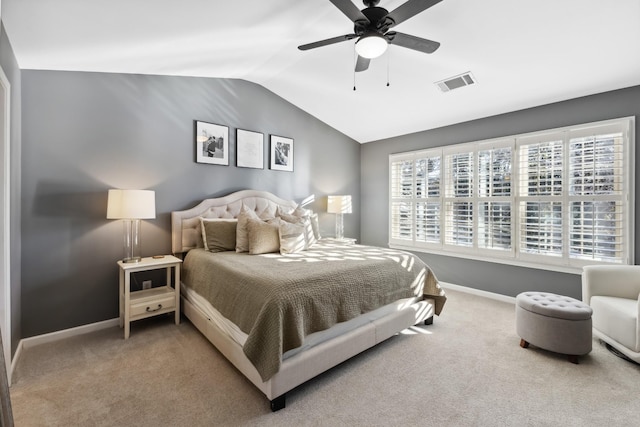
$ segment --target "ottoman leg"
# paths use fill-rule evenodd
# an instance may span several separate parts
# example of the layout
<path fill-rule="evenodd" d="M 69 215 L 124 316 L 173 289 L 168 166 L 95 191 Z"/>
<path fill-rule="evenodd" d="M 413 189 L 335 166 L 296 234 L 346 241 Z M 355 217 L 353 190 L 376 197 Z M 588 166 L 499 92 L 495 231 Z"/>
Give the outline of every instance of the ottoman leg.
<path fill-rule="evenodd" d="M 576 355 L 568 355 L 568 361 L 574 364 L 578 364 L 578 356 Z"/>
<path fill-rule="evenodd" d="M 529 347 L 529 343 L 526 340 L 522 339 L 521 338 L 520 345 L 523 348 L 527 348 Z"/>

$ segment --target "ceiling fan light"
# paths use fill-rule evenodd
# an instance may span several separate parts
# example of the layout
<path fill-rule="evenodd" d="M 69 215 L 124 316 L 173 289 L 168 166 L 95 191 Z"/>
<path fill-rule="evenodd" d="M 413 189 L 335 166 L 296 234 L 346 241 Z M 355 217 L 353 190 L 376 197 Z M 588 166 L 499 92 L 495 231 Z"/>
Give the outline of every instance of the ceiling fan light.
<path fill-rule="evenodd" d="M 386 39 L 380 35 L 377 34 L 363 35 L 355 44 L 355 49 L 359 56 L 370 59 L 376 58 L 382 55 L 386 50 L 388 46 L 388 43 Z"/>

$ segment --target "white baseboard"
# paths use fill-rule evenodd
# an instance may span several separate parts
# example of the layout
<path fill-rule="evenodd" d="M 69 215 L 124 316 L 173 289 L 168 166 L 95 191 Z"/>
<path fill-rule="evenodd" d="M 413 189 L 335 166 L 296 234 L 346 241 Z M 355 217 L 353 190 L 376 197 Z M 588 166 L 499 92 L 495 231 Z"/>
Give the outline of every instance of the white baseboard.
<path fill-rule="evenodd" d="M 105 329 L 119 325 L 119 318 L 112 319 L 103 321 L 72 328 L 22 339 L 20 342 L 25 349 L 38 345 L 56 341 L 69 337 L 81 335 L 88 333 Z"/>
<path fill-rule="evenodd" d="M 8 372 L 8 384 L 10 388 L 13 383 L 13 381 L 14 375 L 18 361 L 21 356 L 23 349 L 23 344 L 22 340 L 20 340 L 17 346 L 16 351 L 11 361 L 10 372 Z"/>
<path fill-rule="evenodd" d="M 439 282 L 442 288 L 447 289 L 463 292 L 480 296 L 504 302 L 510 303 L 515 305 L 516 298 L 504 295 L 481 290 L 445 282 Z"/>
<path fill-rule="evenodd" d="M 103 321 L 63 330 L 22 339 L 19 342 L 15 353 L 11 363 L 11 368 L 10 379 L 14 377 L 15 370 L 22 353 L 24 350 L 37 345 L 58 341 L 63 339 L 109 328 L 116 326 L 119 326 L 119 318 L 116 318 Z"/>

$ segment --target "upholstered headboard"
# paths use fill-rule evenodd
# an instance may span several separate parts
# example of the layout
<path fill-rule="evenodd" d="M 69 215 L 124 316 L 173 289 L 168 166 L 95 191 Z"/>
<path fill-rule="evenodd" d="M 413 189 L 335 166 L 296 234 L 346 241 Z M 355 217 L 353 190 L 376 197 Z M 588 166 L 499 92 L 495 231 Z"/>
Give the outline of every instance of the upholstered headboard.
<path fill-rule="evenodd" d="M 243 205 L 253 210 L 259 215 L 266 213 L 275 217 L 278 205 L 290 211 L 298 207 L 295 202 L 282 199 L 268 192 L 253 190 L 242 190 L 220 198 L 206 199 L 193 208 L 182 211 L 175 211 L 171 212 L 172 230 L 172 253 L 177 254 L 184 253 L 194 248 L 203 247 L 200 218 L 237 218 Z"/>

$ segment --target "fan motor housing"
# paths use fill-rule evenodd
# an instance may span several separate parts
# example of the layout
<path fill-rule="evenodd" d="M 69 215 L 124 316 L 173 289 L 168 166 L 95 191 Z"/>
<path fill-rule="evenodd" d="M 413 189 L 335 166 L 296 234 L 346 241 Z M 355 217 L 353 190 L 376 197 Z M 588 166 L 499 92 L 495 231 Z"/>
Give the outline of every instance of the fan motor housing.
<path fill-rule="evenodd" d="M 355 34 L 360 35 L 370 32 L 380 32 L 384 33 L 393 23 L 392 19 L 387 17 L 389 12 L 384 8 L 372 6 L 364 9 L 360 12 L 367 18 L 369 22 L 361 20 L 355 21 L 354 32 Z"/>

